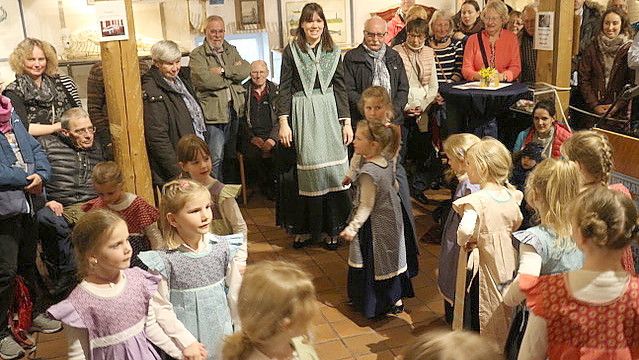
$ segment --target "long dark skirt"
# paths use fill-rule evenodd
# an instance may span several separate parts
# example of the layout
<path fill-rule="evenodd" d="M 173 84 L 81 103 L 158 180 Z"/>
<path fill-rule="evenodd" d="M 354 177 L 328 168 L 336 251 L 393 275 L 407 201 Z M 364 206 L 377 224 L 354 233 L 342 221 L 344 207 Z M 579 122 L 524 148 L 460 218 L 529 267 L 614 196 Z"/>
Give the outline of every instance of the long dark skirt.
<path fill-rule="evenodd" d="M 278 172 L 278 196 L 276 206 L 276 224 L 287 230 L 291 234 L 316 234 L 325 233 L 332 237 L 338 234 L 345 228 L 351 209 L 351 200 L 348 190 L 328 193 L 324 195 L 311 197 L 299 195 L 295 153 L 294 147 L 286 148 L 277 147 L 275 154 L 275 159 Z"/>
<path fill-rule="evenodd" d="M 506 360 L 517 360 L 521 345 L 525 332 L 529 315 L 529 311 L 527 307 L 521 305 L 516 307 L 515 314 L 509 332 L 505 348 L 505 352 Z"/>
<path fill-rule="evenodd" d="M 416 258 L 416 252 L 408 252 L 408 240 L 407 243 L 407 260 L 412 257 L 416 259 L 407 262 L 409 268 L 408 271 L 389 279 L 378 281 L 374 280 L 374 267 L 372 239 L 372 230 L 369 218 L 365 223 L 360 230 L 358 234 L 360 238 L 360 244 L 364 267 L 358 268 L 349 267 L 347 289 L 349 297 L 356 308 L 367 318 L 373 318 L 387 313 L 396 302 L 403 298 L 414 297 L 414 293 L 409 274 L 413 273 L 417 274 L 417 269 L 411 269 L 412 265 L 417 263 Z"/>

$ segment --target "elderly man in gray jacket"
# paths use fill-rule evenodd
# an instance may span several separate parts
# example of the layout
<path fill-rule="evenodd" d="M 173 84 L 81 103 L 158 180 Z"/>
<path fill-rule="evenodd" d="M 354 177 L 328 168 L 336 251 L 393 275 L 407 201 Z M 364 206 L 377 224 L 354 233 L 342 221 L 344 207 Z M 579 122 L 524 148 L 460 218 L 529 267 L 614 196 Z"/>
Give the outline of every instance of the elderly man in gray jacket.
<path fill-rule="evenodd" d="M 213 176 L 222 181 L 222 165 L 224 158 L 233 158 L 235 153 L 238 125 L 238 118 L 244 116 L 245 98 L 246 89 L 240 84 L 250 75 L 250 64 L 240 56 L 236 48 L 224 40 L 225 28 L 224 21 L 220 16 L 214 15 L 206 18 L 205 39 L 202 45 L 191 51 L 190 62 L 192 82 L 198 99 L 202 106 L 208 133 L 207 142 L 211 151 L 213 170 Z"/>

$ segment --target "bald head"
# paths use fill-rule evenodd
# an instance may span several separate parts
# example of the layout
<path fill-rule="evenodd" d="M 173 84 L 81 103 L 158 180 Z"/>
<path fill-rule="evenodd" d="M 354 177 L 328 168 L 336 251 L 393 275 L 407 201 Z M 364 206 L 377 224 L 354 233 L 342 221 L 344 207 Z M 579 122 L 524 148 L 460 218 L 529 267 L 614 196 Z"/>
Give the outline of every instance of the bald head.
<path fill-rule="evenodd" d="M 365 22 L 364 35 L 364 44 L 370 49 L 374 51 L 378 51 L 382 47 L 386 33 L 386 23 L 381 17 L 377 16 L 373 16 Z"/>
<path fill-rule="evenodd" d="M 261 60 L 257 60 L 251 63 L 251 70 L 250 75 L 253 86 L 260 88 L 265 86 L 267 78 L 269 74 L 268 67 L 265 61 Z"/>

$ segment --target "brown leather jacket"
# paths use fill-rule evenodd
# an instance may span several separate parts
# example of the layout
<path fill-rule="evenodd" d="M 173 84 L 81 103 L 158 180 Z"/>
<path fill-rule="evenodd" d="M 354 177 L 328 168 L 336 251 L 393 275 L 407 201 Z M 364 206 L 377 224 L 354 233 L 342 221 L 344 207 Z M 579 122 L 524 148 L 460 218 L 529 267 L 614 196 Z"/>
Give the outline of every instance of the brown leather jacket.
<path fill-rule="evenodd" d="M 586 50 L 581 58 L 578 69 L 579 73 L 579 88 L 583 96 L 584 100 L 590 109 L 585 110 L 593 111 L 595 106 L 606 104 L 612 104 L 617 97 L 621 95 L 626 84 L 632 84 L 634 81 L 634 71 L 628 68 L 627 64 L 628 50 L 632 42 L 631 40 L 621 46 L 616 54 L 607 87 L 605 83 L 605 69 L 603 55 L 599 48 L 599 42 L 596 38 Z M 617 105 L 617 109 L 613 111 L 610 115 L 626 118 L 627 102 L 622 101 Z"/>

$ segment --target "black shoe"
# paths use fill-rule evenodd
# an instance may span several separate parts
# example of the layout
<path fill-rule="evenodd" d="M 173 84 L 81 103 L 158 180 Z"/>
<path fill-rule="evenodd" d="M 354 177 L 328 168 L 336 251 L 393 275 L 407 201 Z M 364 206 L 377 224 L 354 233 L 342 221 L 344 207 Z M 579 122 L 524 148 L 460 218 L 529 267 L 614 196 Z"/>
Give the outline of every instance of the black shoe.
<path fill-rule="evenodd" d="M 298 249 L 300 249 L 310 244 L 309 238 L 306 237 L 302 235 L 296 235 L 293 244 L 293 248 Z"/>
<path fill-rule="evenodd" d="M 432 201 L 427 198 L 422 192 L 418 193 L 412 197 L 419 202 L 425 205 L 429 205 L 432 204 Z"/>
<path fill-rule="evenodd" d="M 387 313 L 387 314 L 396 315 L 401 313 L 405 311 L 404 306 L 403 304 L 399 305 L 393 305 Z"/>
<path fill-rule="evenodd" d="M 324 245 L 327 250 L 331 250 L 332 251 L 337 250 L 337 249 L 339 245 L 339 240 L 338 236 L 334 236 L 332 237 L 328 237 L 325 241 Z"/>

